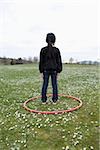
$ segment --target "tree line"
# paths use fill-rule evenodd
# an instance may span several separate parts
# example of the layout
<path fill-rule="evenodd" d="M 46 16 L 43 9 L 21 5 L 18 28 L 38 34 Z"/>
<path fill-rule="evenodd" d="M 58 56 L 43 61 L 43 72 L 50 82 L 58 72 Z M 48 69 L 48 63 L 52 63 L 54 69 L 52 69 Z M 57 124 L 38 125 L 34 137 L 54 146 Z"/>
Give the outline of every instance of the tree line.
<path fill-rule="evenodd" d="M 0 57 L 0 64 L 9 65 L 13 65 L 24 64 L 28 64 L 35 63 L 39 62 L 39 60 L 37 56 L 32 57 L 34 58 L 30 57 L 28 59 L 24 58 L 21 58 L 21 57 L 17 59 L 13 58 Z M 93 61 L 89 60 L 91 61 L 83 60 L 85 61 L 81 61 L 73 60 L 75 59 L 71 57 L 68 62 L 65 62 L 65 64 L 87 64 L 91 65 L 94 64 L 95 65 L 100 64 L 100 62 L 96 61 Z"/>
<path fill-rule="evenodd" d="M 0 64 L 8 65 L 12 65 L 25 64 L 37 63 L 38 61 L 38 57 L 34 56 L 36 57 L 31 58 L 33 57 L 29 57 L 28 59 L 24 58 L 21 58 L 21 57 L 17 59 L 13 58 L 1 57 L 0 58 Z"/>

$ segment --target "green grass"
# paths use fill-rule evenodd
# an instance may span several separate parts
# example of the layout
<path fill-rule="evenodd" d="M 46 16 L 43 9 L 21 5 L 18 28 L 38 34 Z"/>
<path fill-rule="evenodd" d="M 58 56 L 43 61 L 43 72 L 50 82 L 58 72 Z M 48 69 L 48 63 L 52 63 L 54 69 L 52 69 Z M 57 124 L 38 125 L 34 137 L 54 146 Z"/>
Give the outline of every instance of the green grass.
<path fill-rule="evenodd" d="M 36 64 L 27 65 L 5 66 L 0 66 L 0 150 L 69 150 L 99 150 L 99 135 L 98 131 L 99 125 L 99 88 L 98 67 L 94 65 L 63 65 L 63 71 L 60 75 L 58 80 L 59 86 L 59 94 L 71 95 L 79 98 L 83 101 L 83 105 L 79 110 L 75 111 L 69 113 L 56 115 L 43 115 L 31 113 L 27 112 L 22 106 L 23 102 L 28 99 L 32 97 L 39 96 L 41 92 L 42 83 L 42 79 L 40 78 L 40 74 L 38 70 L 38 65 Z M 58 110 L 66 109 L 77 106 L 79 103 L 70 99 L 66 99 L 62 97 L 59 97 L 59 101 L 57 105 L 47 104 L 49 105 L 42 105 L 40 98 L 35 101 L 31 101 L 28 105 L 31 109 L 44 110 Z M 52 93 L 51 84 L 49 82 L 48 93 Z"/>

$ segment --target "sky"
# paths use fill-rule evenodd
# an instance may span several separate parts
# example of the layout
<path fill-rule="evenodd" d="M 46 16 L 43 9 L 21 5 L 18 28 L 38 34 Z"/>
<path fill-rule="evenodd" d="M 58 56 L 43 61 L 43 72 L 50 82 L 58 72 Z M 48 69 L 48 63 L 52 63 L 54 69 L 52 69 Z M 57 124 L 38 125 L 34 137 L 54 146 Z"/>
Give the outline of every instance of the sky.
<path fill-rule="evenodd" d="M 5 57 L 16 58 L 23 57 L 27 58 L 36 56 L 39 57 L 40 52 L 41 48 L 47 45 L 45 41 L 47 33 L 53 32 L 56 36 L 56 41 L 55 46 L 59 48 L 61 53 L 62 59 L 64 62 L 68 61 L 72 57 L 75 61 L 86 60 L 99 60 L 99 49 L 100 47 L 98 37 L 98 27 L 100 23 L 98 18 L 99 10 L 98 5 L 99 5 L 97 0 L 0 0 L 0 57 Z"/>

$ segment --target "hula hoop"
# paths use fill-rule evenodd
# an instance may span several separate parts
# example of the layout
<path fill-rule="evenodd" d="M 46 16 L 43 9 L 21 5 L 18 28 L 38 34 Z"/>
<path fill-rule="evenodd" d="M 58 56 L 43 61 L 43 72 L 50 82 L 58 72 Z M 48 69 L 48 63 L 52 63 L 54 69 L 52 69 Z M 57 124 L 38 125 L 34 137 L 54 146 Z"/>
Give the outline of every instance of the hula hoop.
<path fill-rule="evenodd" d="M 34 110 L 27 107 L 26 104 L 30 102 L 31 101 L 35 100 L 39 98 L 41 98 L 41 96 L 33 97 L 25 101 L 23 104 L 24 109 L 32 113 L 43 114 L 61 114 L 71 112 L 76 110 L 80 108 L 81 106 L 82 108 L 82 102 L 79 98 L 68 95 L 60 94 L 57 95 L 60 96 L 67 98 L 70 98 L 79 102 L 79 105 L 75 107 L 65 110 L 49 111 L 44 111 Z M 50 97 L 53 95 L 51 94 L 46 95 L 49 97 Z"/>

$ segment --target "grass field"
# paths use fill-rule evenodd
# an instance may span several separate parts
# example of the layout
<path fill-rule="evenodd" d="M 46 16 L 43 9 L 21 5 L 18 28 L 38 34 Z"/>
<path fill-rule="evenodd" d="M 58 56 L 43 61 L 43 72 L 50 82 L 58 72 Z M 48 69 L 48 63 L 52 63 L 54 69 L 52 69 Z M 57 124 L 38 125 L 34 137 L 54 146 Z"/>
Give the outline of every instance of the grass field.
<path fill-rule="evenodd" d="M 94 65 L 64 65 L 63 70 L 58 79 L 59 85 L 59 94 L 71 95 L 79 98 L 83 101 L 83 105 L 79 110 L 75 111 L 69 113 L 56 115 L 46 115 L 34 114 L 30 113 L 23 109 L 22 105 L 24 101 L 29 98 L 34 97 L 40 95 L 42 83 L 38 69 L 38 65 L 36 64 L 26 65 L 4 66 L 0 66 L 0 150 L 99 150 L 99 135 L 98 131 L 99 127 L 99 88 L 98 67 Z M 39 99 L 34 102 L 31 102 L 27 105 L 31 108 L 41 110 L 48 110 L 67 109 L 75 106 L 79 103 L 73 101 L 70 99 L 66 99 L 62 97 L 59 97 L 59 101 L 57 105 L 48 104 L 44 106 Z M 51 85 L 49 82 L 48 93 L 52 93 Z"/>

